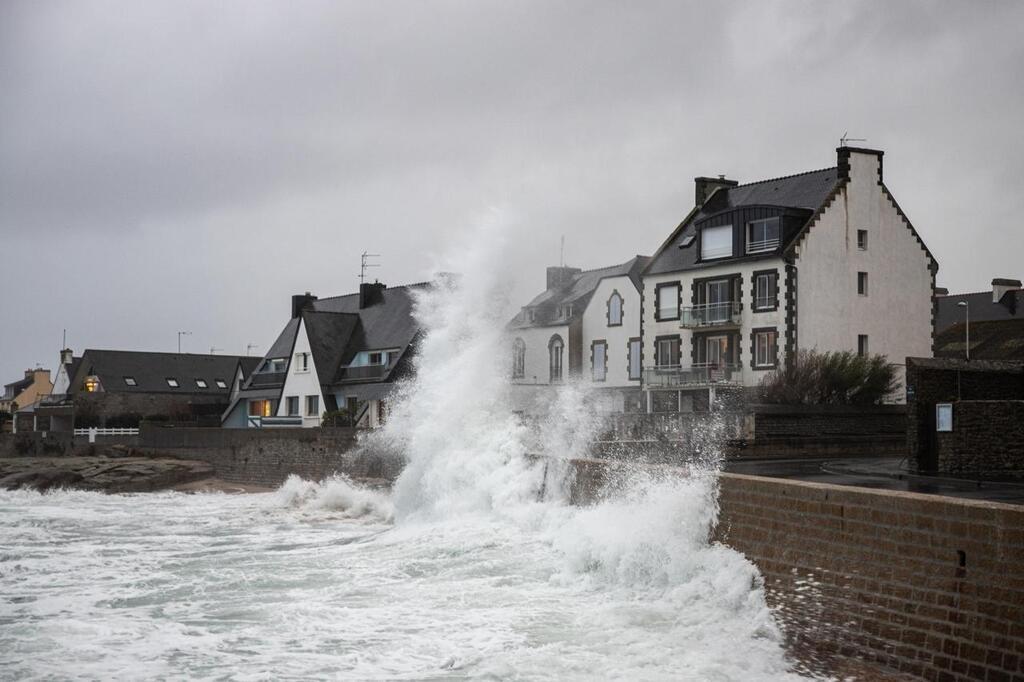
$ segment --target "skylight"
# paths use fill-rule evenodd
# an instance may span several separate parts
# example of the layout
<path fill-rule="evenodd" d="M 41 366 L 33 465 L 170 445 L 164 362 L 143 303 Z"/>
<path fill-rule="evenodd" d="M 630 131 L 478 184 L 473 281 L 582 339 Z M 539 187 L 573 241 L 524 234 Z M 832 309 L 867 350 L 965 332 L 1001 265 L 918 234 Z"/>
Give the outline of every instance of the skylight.
<path fill-rule="evenodd" d="M 197 386 L 198 387 L 204 389 L 208 387 L 207 383 L 204 379 L 198 378 L 194 380 Z"/>
<path fill-rule="evenodd" d="M 130 376 L 125 376 L 124 379 L 125 384 L 132 387 L 137 386 L 137 383 L 134 377 Z"/>
<path fill-rule="evenodd" d="M 685 237 L 680 244 L 678 248 L 686 248 L 690 246 L 694 241 L 697 236 L 692 234 Z"/>
<path fill-rule="evenodd" d="M 179 387 L 179 384 L 176 378 L 172 377 L 167 377 L 166 381 L 169 387 L 175 388 Z"/>
<path fill-rule="evenodd" d="M 221 379 L 216 379 L 215 382 L 216 386 L 221 389 L 226 389 L 227 387 L 225 380 Z"/>

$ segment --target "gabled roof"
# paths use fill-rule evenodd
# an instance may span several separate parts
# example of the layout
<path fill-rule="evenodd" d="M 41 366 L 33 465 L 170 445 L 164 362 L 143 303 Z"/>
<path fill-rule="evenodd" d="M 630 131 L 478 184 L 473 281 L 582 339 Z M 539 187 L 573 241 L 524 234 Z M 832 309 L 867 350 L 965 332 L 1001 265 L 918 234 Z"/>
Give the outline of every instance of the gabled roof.
<path fill-rule="evenodd" d="M 5 385 L 4 387 L 5 393 L 9 391 L 15 396 L 19 394 L 34 383 L 34 376 L 31 375 L 22 379 Z"/>
<path fill-rule="evenodd" d="M 978 360 L 1024 362 L 1024 318 L 990 321 L 970 321 L 970 355 L 972 363 Z M 942 358 L 964 358 L 966 346 L 965 324 L 961 322 L 953 325 L 935 336 L 935 356 Z"/>
<path fill-rule="evenodd" d="M 347 313 L 359 315 L 360 328 L 345 358 L 346 361 L 360 351 L 393 348 L 404 349 L 411 341 L 418 329 L 418 324 L 413 315 L 415 292 L 426 290 L 431 284 L 427 282 L 406 285 L 383 289 L 381 293 L 382 300 L 360 310 L 358 293 L 329 298 L 318 299 L 312 303 L 312 310 L 316 312 Z"/>
<path fill-rule="evenodd" d="M 628 276 L 638 292 L 642 287 L 640 275 L 651 259 L 650 257 L 637 255 L 625 263 L 581 272 L 574 275 L 565 286 L 548 289 L 537 296 L 527 304 L 526 308 L 534 309 L 535 317 L 533 323 L 522 312 L 510 323 L 510 327 L 521 328 L 541 326 L 548 326 L 554 323 L 565 324 L 582 316 L 585 309 L 598 285 L 602 280 L 613 277 Z M 570 304 L 574 307 L 571 315 L 563 318 L 558 315 L 559 307 Z"/>
<path fill-rule="evenodd" d="M 355 333 L 360 325 L 359 315 L 348 313 L 339 313 L 304 311 L 302 317 L 318 377 L 322 384 L 330 384 L 334 377 Z"/>
<path fill-rule="evenodd" d="M 226 397 L 230 394 L 232 382 L 240 363 L 244 361 L 246 366 L 251 366 L 253 358 L 227 355 L 210 355 L 87 349 L 83 353 L 71 382 L 71 393 L 79 390 L 86 377 L 95 375 L 99 378 L 103 391 L 111 393 L 162 393 L 211 395 L 222 394 Z M 179 385 L 177 389 L 168 385 L 167 378 L 175 378 Z M 228 387 L 223 389 L 216 385 L 216 379 L 223 380 Z M 129 386 L 125 381 L 125 377 L 132 377 L 137 385 Z M 206 388 L 199 387 L 196 383 L 196 378 L 206 381 Z"/>
<path fill-rule="evenodd" d="M 654 274 L 688 270 L 702 267 L 698 262 L 699 252 L 693 239 L 697 224 L 718 214 L 744 206 L 770 206 L 806 212 L 804 220 L 811 217 L 826 201 L 840 183 L 838 167 L 824 169 L 764 180 L 737 186 L 719 188 L 699 207 L 693 210 L 677 227 L 655 254 L 643 274 Z M 777 253 L 770 253 L 767 257 L 777 257 Z"/>
<path fill-rule="evenodd" d="M 298 328 L 299 318 L 292 318 L 287 323 L 275 341 L 264 355 L 263 359 L 280 358 L 286 358 L 290 355 L 294 342 L 296 333 Z"/>
<path fill-rule="evenodd" d="M 940 332 L 964 320 L 965 314 L 962 308 L 958 307 L 959 301 L 967 301 L 970 313 L 972 335 L 976 322 L 1024 319 L 1024 290 L 1007 291 L 998 302 L 992 302 L 992 290 L 988 291 L 962 294 L 953 294 L 937 297 L 937 307 L 935 323 L 936 333 Z"/>

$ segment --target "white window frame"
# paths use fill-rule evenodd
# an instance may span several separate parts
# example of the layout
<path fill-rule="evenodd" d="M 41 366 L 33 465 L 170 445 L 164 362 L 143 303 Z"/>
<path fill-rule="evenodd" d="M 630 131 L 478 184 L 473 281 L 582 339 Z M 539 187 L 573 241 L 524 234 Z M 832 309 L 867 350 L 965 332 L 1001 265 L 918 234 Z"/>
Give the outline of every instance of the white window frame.
<path fill-rule="evenodd" d="M 608 346 L 607 341 L 596 341 L 592 347 L 592 380 L 596 382 L 603 382 L 607 380 Z M 602 357 L 599 366 L 598 359 L 598 348 L 600 348 Z"/>
<path fill-rule="evenodd" d="M 774 284 L 775 276 L 769 273 L 765 273 L 756 275 L 755 282 L 755 291 L 754 310 L 764 310 L 773 309 L 776 296 Z M 762 292 L 761 282 L 765 283 Z"/>
<path fill-rule="evenodd" d="M 656 313 L 658 321 L 668 320 L 670 321 L 679 319 L 681 302 L 681 285 L 675 282 L 660 284 L 656 286 L 656 291 L 658 298 L 658 306 Z M 665 306 L 666 292 L 672 291 L 676 293 L 668 298 L 674 298 L 674 304 L 670 307 Z"/>
<path fill-rule="evenodd" d="M 642 373 L 642 339 L 630 339 L 627 344 L 629 361 L 628 370 L 628 379 L 633 380 L 637 380 L 641 379 Z"/>
<path fill-rule="evenodd" d="M 286 416 L 300 416 L 300 396 L 286 396 Z"/>
<path fill-rule="evenodd" d="M 312 417 L 316 416 L 320 416 L 320 395 L 307 395 L 305 398 L 305 408 L 306 416 Z M 315 400 L 315 410 L 311 411 L 310 408 L 311 404 L 311 400 Z"/>
<path fill-rule="evenodd" d="M 762 219 L 754 220 L 747 223 L 746 234 L 746 252 L 749 254 L 768 252 L 775 250 L 779 246 L 781 234 L 781 223 L 778 217 L 771 217 Z M 776 230 L 776 236 L 772 238 L 767 237 L 767 226 L 774 223 Z M 754 239 L 754 230 L 759 227 L 763 228 L 763 238 L 759 239 Z"/>
<path fill-rule="evenodd" d="M 775 365 L 775 361 L 777 340 L 777 332 L 771 331 L 755 332 L 755 354 L 754 363 L 755 367 L 771 367 Z"/>
<path fill-rule="evenodd" d="M 712 260 L 729 257 L 733 257 L 733 224 L 724 225 L 705 228 L 702 229 L 701 240 L 701 260 Z M 726 245 L 724 236 L 728 234 L 728 240 Z M 709 246 L 710 242 L 714 246 Z"/>
<path fill-rule="evenodd" d="M 295 373 L 309 373 L 309 353 L 295 353 L 296 365 Z"/>
<path fill-rule="evenodd" d="M 953 407 L 952 403 L 938 403 L 935 405 L 936 413 L 936 432 L 953 432 Z"/>

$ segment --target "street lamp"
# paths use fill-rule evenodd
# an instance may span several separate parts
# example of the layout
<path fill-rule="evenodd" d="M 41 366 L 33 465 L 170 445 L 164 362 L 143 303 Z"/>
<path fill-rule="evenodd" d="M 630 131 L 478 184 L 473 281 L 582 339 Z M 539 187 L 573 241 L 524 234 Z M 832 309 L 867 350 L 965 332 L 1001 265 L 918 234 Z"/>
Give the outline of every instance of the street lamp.
<path fill-rule="evenodd" d="M 969 305 L 967 301 L 962 300 L 956 305 L 965 309 L 965 351 L 966 359 L 969 363 L 970 358 L 969 343 Z"/>
<path fill-rule="evenodd" d="M 181 354 L 181 337 L 184 335 L 190 335 L 193 333 L 189 331 L 178 331 L 177 333 L 178 349 L 178 353 Z"/>

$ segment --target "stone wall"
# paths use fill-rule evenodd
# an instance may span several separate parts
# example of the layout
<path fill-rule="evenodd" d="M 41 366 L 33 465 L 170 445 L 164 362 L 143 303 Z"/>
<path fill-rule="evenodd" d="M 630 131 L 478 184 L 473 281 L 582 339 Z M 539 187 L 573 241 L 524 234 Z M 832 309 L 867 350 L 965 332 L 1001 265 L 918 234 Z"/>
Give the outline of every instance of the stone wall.
<path fill-rule="evenodd" d="M 336 473 L 343 473 L 355 479 L 386 482 L 396 477 L 405 463 L 399 458 L 357 449 L 357 430 L 344 428 L 300 429 L 234 429 L 166 428 L 144 423 L 140 433 L 139 453 L 151 456 L 171 456 L 207 462 L 213 466 L 218 477 L 229 482 L 278 487 L 291 473 L 309 480 L 321 480 Z"/>
<path fill-rule="evenodd" d="M 50 457 L 91 456 L 100 453 L 111 445 L 137 445 L 137 438 L 128 436 L 97 437 L 95 444 L 89 444 L 87 436 L 73 437 L 71 432 L 26 432 L 0 434 L 0 458 L 44 456 Z"/>
<path fill-rule="evenodd" d="M 960 401 L 953 403 L 953 430 L 949 432 L 939 432 L 935 434 L 939 470 L 953 475 L 982 478 L 1024 478 L 1024 400 L 1006 401 Z"/>
<path fill-rule="evenodd" d="M 1015 680 L 1024 677 L 1024 507 L 942 497 L 730 474 L 720 475 L 720 517 L 713 537 L 741 552 L 757 565 L 764 577 L 767 600 L 783 627 L 794 656 L 812 671 L 827 672 L 855 668 L 860 661 L 929 680 Z M 575 504 L 591 501 L 607 479 L 628 468 L 577 459 L 572 493 Z"/>

